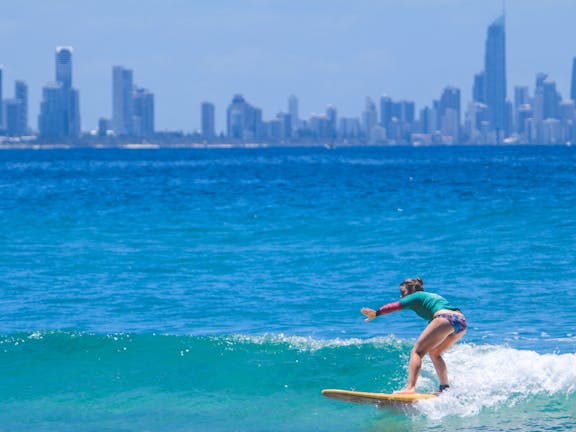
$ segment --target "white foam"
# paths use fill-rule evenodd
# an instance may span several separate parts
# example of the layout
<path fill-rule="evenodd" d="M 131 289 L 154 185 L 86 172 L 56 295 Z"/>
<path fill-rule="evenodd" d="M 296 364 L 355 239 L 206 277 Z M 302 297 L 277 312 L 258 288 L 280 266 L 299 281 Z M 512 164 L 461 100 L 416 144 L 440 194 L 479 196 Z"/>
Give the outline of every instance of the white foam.
<path fill-rule="evenodd" d="M 438 398 L 421 402 L 416 407 L 418 411 L 430 418 L 436 419 L 448 416 L 469 416 L 476 415 L 482 410 L 514 405 L 520 401 L 538 395 L 573 395 L 576 391 L 576 354 L 542 354 L 532 351 L 525 351 L 499 346 L 481 346 L 462 344 L 444 355 L 451 379 L 451 388 Z M 423 373 L 429 375 L 434 374 L 433 366 L 427 361 L 423 367 Z"/>
<path fill-rule="evenodd" d="M 393 336 L 380 337 L 376 337 L 368 339 L 354 338 L 345 338 L 323 339 L 316 338 L 309 336 L 294 336 L 281 334 L 268 334 L 260 336 L 234 335 L 227 338 L 230 342 L 246 342 L 258 344 L 276 343 L 287 344 L 290 348 L 302 351 L 308 351 L 312 352 L 324 348 L 336 348 L 354 346 L 372 345 L 377 346 L 390 346 L 401 347 L 405 342 Z"/>

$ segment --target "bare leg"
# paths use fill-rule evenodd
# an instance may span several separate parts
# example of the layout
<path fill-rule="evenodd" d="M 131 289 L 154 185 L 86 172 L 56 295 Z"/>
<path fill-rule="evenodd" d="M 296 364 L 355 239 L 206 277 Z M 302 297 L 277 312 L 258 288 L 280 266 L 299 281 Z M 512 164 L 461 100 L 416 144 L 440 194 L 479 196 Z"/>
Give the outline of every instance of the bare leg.
<path fill-rule="evenodd" d="M 454 333 L 450 335 L 439 345 L 431 350 L 429 353 L 437 374 L 438 376 L 440 385 L 448 385 L 449 383 L 447 368 L 445 363 L 441 355 L 445 351 L 456 343 L 460 339 L 465 335 L 465 331 L 455 334 Z"/>
<path fill-rule="evenodd" d="M 413 348 L 410 355 L 409 369 L 408 378 L 408 383 L 404 390 L 397 393 L 414 393 L 415 391 L 416 383 L 420 373 L 421 369 L 423 355 L 417 351 Z"/>
<path fill-rule="evenodd" d="M 414 393 L 421 368 L 422 362 L 422 358 L 436 347 L 442 346 L 444 341 L 455 331 L 447 319 L 438 318 L 431 321 L 421 334 L 411 352 L 410 358 L 408 378 L 407 386 L 402 390 L 396 393 Z M 451 342 L 445 349 L 453 344 L 461 337 L 462 332 L 457 339 Z M 442 359 L 445 372 L 446 367 Z M 445 376 L 447 380 L 447 372 Z M 438 354 L 442 352 L 442 349 Z"/>
<path fill-rule="evenodd" d="M 448 385 L 448 377 L 447 368 L 445 363 L 441 355 L 437 354 L 433 354 L 430 351 L 430 357 L 435 369 L 438 376 L 440 385 Z"/>

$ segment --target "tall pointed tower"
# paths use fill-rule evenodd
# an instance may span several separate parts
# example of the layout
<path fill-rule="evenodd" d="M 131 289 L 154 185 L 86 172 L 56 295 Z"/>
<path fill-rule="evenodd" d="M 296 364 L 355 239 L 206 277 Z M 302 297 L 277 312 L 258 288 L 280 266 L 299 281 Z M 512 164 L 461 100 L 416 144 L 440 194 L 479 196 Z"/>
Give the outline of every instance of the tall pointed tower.
<path fill-rule="evenodd" d="M 502 15 L 493 22 L 488 28 L 486 41 L 485 60 L 485 84 L 486 103 L 489 113 L 489 119 L 493 129 L 497 131 L 500 136 L 505 132 L 506 123 L 506 61 L 505 38 L 505 16 Z"/>

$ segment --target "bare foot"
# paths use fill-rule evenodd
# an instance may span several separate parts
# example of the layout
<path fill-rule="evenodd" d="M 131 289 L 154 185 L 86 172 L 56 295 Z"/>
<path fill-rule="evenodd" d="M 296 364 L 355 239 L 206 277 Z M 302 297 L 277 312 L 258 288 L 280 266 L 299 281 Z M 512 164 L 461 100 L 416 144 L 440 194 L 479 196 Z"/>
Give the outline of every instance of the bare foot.
<path fill-rule="evenodd" d="M 394 394 L 414 394 L 415 392 L 415 390 L 414 389 L 410 389 L 404 388 L 406 389 L 399 390 L 394 392 Z"/>

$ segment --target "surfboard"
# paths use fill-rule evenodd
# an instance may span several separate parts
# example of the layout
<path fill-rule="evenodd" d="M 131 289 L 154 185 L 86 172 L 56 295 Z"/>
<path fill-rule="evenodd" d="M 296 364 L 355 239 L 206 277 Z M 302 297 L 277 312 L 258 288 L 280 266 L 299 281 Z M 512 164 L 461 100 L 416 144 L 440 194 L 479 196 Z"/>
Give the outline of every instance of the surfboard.
<path fill-rule="evenodd" d="M 363 392 L 335 389 L 322 389 L 322 395 L 329 398 L 341 401 L 363 404 L 370 404 L 380 406 L 402 404 L 410 404 L 421 400 L 434 398 L 438 395 L 434 393 L 394 394 Z"/>

